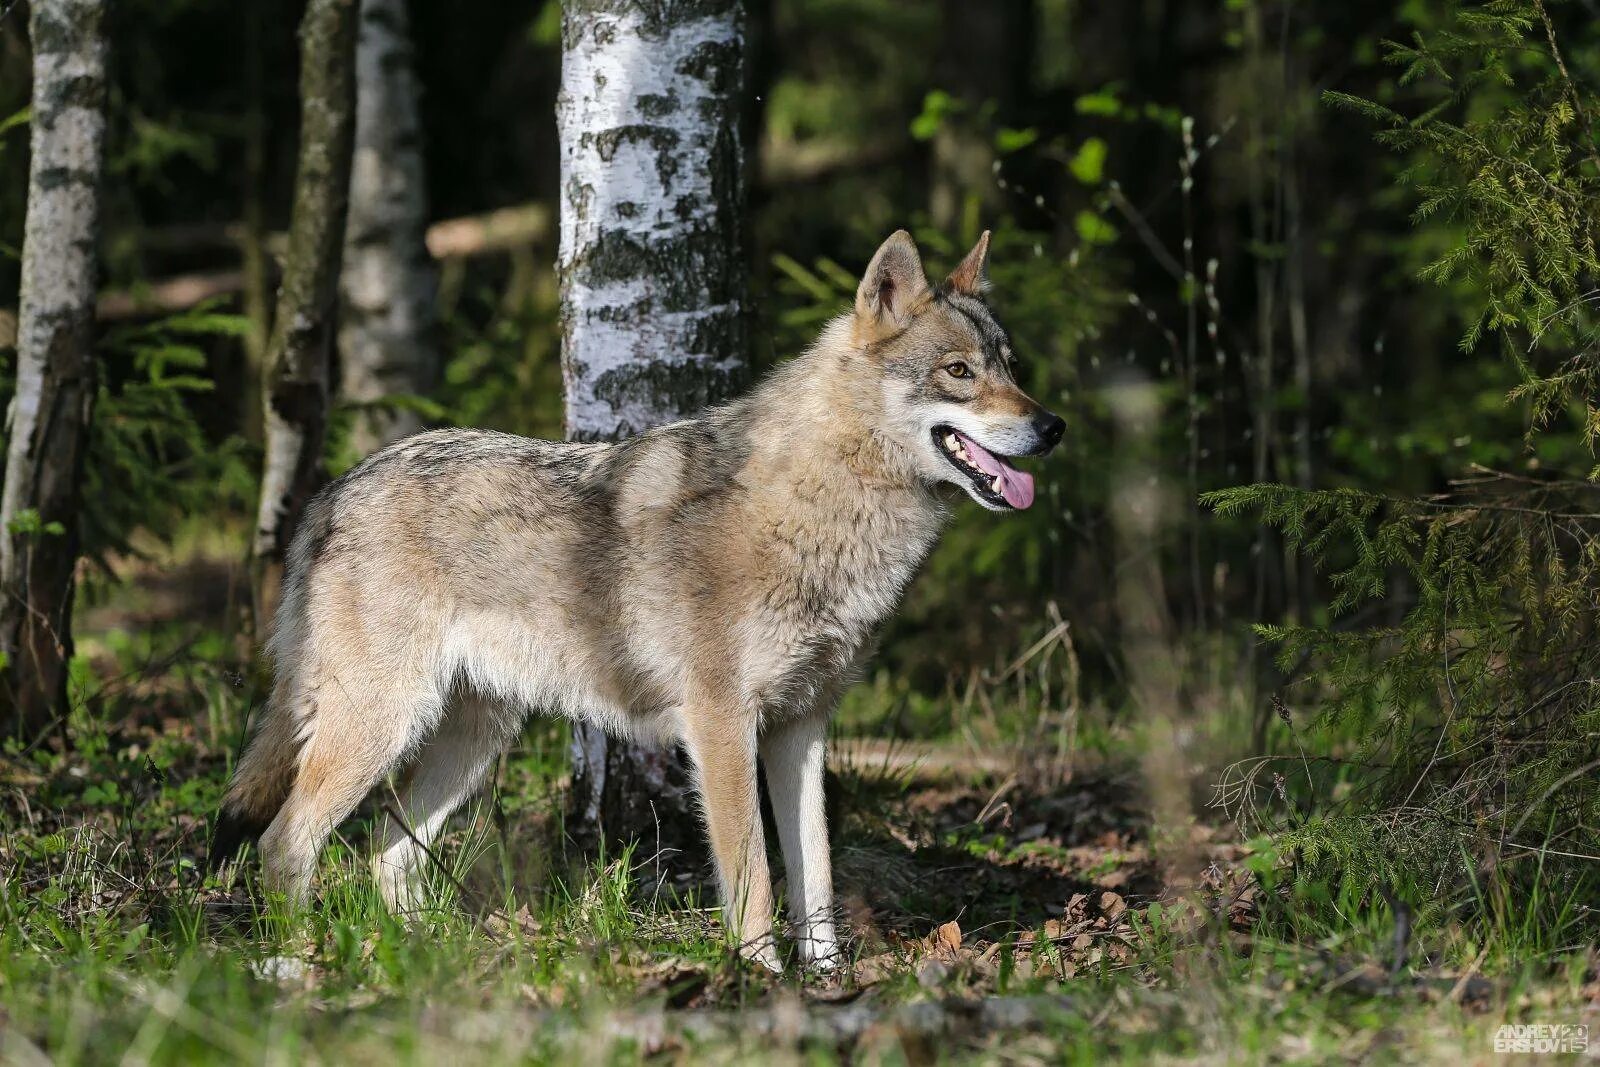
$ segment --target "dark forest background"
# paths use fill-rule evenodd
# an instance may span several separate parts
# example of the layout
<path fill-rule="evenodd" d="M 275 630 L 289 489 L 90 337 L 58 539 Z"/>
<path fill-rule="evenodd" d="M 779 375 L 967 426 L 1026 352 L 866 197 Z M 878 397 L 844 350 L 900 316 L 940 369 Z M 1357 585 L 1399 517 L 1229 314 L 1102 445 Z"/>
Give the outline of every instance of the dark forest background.
<path fill-rule="evenodd" d="M 1449 931 L 1439 958 L 1469 962 L 1488 937 L 1514 955 L 1593 948 L 1594 859 L 1600 851 L 1600 517 L 1596 472 L 1600 200 L 1600 5 L 1594 0 L 1220 0 L 926 0 L 750 0 L 745 101 L 752 362 L 758 373 L 799 350 L 851 300 L 862 267 L 891 230 L 911 228 L 935 278 L 992 228 L 992 303 L 1014 336 L 1030 391 L 1068 419 L 1063 447 L 1039 465 L 1036 507 L 1000 518 L 964 505 L 841 713 L 840 735 L 960 744 L 965 768 L 998 751 L 1044 792 L 1065 787 L 1085 754 L 1137 767 L 1152 818 L 1223 823 L 1258 850 L 1259 910 L 1308 943 L 1356 913 Z M 261 393 L 251 338 L 263 333 L 295 179 L 300 4 L 278 0 L 123 0 L 114 4 L 98 343 L 103 389 L 87 467 L 73 699 L 78 744 L 115 750 L 129 721 L 204 720 L 212 765 L 194 800 L 211 800 L 260 679 L 244 577 L 261 463 Z M 411 4 L 444 364 L 435 393 L 402 401 L 430 421 L 559 437 L 562 409 L 556 241 L 561 10 L 556 0 Z M 29 48 L 23 18 L 0 14 L 0 399 L 9 399 L 28 163 Z M 327 442 L 330 475 L 360 460 L 341 408 Z"/>
<path fill-rule="evenodd" d="M 912 226 L 935 270 L 948 268 L 983 227 L 996 230 L 993 301 L 1025 354 L 1029 384 L 1070 420 L 1066 444 L 1042 468 L 1042 505 L 1001 522 L 966 508 L 890 631 L 856 719 L 913 734 L 943 733 L 978 675 L 1000 669 L 1065 620 L 1074 693 L 1115 715 L 1126 699 L 1127 618 L 1118 605 L 1118 574 L 1153 574 L 1187 704 L 1237 723 L 1259 747 L 1274 724 L 1273 701 L 1311 662 L 1306 654 L 1280 668 L 1252 625 L 1394 625 L 1417 603 L 1416 580 L 1391 565 L 1375 598 L 1335 621 L 1338 583 L 1254 513 L 1215 515 L 1201 494 L 1256 482 L 1414 499 L 1484 475 L 1587 476 L 1581 396 L 1539 437 L 1552 414 L 1518 386 L 1535 374 L 1506 330 L 1482 329 L 1494 278 L 1468 270 L 1423 277 L 1440 256 L 1487 239 L 1473 206 L 1421 214 L 1430 174 L 1475 175 L 1436 144 L 1381 144 L 1386 122 L 1333 95 L 1412 119 L 1509 124 L 1559 83 L 1545 39 L 1561 41 L 1564 79 L 1591 86 L 1600 53 L 1594 4 L 1257 3 L 894 2 L 883 0 L 766 0 L 749 5 L 746 110 L 754 362 L 758 370 L 804 346 L 824 319 L 846 306 L 861 266 L 889 230 Z M 189 310 L 268 315 L 274 244 L 287 225 L 297 134 L 296 3 L 129 0 L 112 8 L 111 118 L 103 241 L 103 424 L 87 475 L 87 602 L 104 603 L 157 545 L 181 546 L 168 584 L 186 581 L 221 634 L 242 629 L 213 562 L 237 557 L 224 532 L 246 529 L 258 463 L 260 398 L 245 325 L 171 337 L 165 318 Z M 435 221 L 504 213 L 510 228 L 440 262 L 439 314 L 447 358 L 438 394 L 422 399 L 430 419 L 555 437 L 561 430 L 554 254 L 560 7 L 467 2 L 412 5 L 429 205 Z M 16 294 L 27 160 L 26 123 L 13 120 L 0 136 L 0 295 L 0 319 Z M 29 95 L 24 24 L 13 16 L 0 40 L 0 115 L 20 116 Z M 1160 518 L 1134 554 L 1117 547 L 1113 504 L 1152 487 Z M 1154 399 L 1153 418 L 1137 430 L 1118 424 L 1114 396 L 1132 382 Z M 1584 176 L 1582 110 L 1567 120 L 1569 157 Z M 1442 49 L 1437 77 L 1394 48 Z M 330 474 L 359 458 L 341 439 L 335 417 Z M 1562 309 L 1582 335 L 1592 321 L 1582 298 Z M 251 248 L 266 248 L 266 276 L 256 282 L 245 268 Z"/>
<path fill-rule="evenodd" d="M 1156 385 L 1163 407 L 1151 460 L 1183 511 L 1162 556 L 1174 617 L 1189 629 L 1242 620 L 1313 619 L 1326 593 L 1307 568 L 1249 525 L 1204 520 L 1192 503 L 1200 491 L 1258 480 L 1412 493 L 1438 489 L 1473 464 L 1529 466 L 1521 410 L 1500 402 L 1518 374 L 1489 343 L 1463 351 L 1458 342 L 1473 313 L 1458 291 L 1419 279 L 1419 269 L 1454 238 L 1450 218 L 1411 225 L 1416 200 L 1395 179 L 1409 159 L 1376 146 L 1372 121 L 1323 102 L 1330 88 L 1395 105 L 1431 103 L 1423 89 L 1397 86 L 1381 43 L 1448 25 L 1450 13 L 1439 4 L 1140 3 L 1099 6 L 1052 0 L 979 4 L 834 0 L 751 4 L 750 203 L 758 368 L 801 348 L 887 231 L 912 224 L 935 262 L 948 266 L 982 226 L 997 229 L 995 302 L 1027 354 L 1038 385 L 1068 412 L 1074 431 L 1044 477 L 1047 506 L 1006 524 L 968 515 L 886 652 L 923 689 L 1016 647 L 1051 597 L 1067 604 L 1081 640 L 1102 651 L 1118 647 L 1108 585 L 1109 418 L 1099 390 L 1132 375 Z M 118 319 L 158 317 L 151 291 L 178 277 L 229 286 L 241 226 L 258 217 L 269 234 L 286 228 L 297 131 L 295 3 L 167 0 L 114 7 L 112 114 L 105 247 L 106 289 L 122 297 Z M 450 360 L 440 397 L 443 419 L 549 436 L 560 432 L 552 265 L 560 22 L 557 5 L 414 4 L 430 211 L 439 220 L 537 204 L 525 244 L 445 264 L 441 302 Z M 251 434 L 258 400 L 238 339 L 205 345 L 210 392 L 188 403 L 210 449 Z M 0 145 L 0 293 L 16 293 L 26 166 L 26 125 L 15 125 Z M 15 18 L 0 44 L 0 115 L 27 104 L 27 43 Z M 1552 7 L 1575 69 L 1593 64 L 1595 10 L 1579 1 Z M 207 512 L 249 495 L 226 484 Z M 138 371 L 111 358 L 111 382 Z"/>

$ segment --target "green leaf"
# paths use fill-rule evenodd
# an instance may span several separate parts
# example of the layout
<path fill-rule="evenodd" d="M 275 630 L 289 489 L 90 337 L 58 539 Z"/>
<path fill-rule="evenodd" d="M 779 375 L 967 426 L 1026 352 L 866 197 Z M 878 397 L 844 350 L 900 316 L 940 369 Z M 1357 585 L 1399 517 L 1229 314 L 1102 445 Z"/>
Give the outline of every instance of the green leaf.
<path fill-rule="evenodd" d="M 826 281 L 791 257 L 781 253 L 775 253 L 771 261 L 773 266 L 793 281 L 817 301 L 834 301 L 838 297 Z"/>
<path fill-rule="evenodd" d="M 45 522 L 37 510 L 32 508 L 26 508 L 19 512 L 17 516 L 7 524 L 8 532 L 15 536 L 63 536 L 66 531 L 64 525 L 58 521 Z"/>
<path fill-rule="evenodd" d="M 533 44 L 548 47 L 559 45 L 560 41 L 562 6 L 559 0 L 547 0 L 529 27 L 529 37 Z"/>
<path fill-rule="evenodd" d="M 961 106 L 959 102 L 944 90 L 930 90 L 925 96 L 921 113 L 913 119 L 910 125 L 910 131 L 913 137 L 920 141 L 929 140 L 936 135 L 949 116 L 959 111 Z"/>
<path fill-rule="evenodd" d="M 1118 231 L 1102 217 L 1088 210 L 1082 210 L 1077 213 L 1074 222 L 1076 231 L 1081 239 L 1087 243 L 1097 245 L 1104 245 L 1112 242 L 1118 237 Z"/>
<path fill-rule="evenodd" d="M 405 393 L 395 393 L 371 401 L 341 404 L 341 410 L 380 411 L 407 411 L 414 412 L 426 421 L 442 421 L 448 417 L 448 410 L 436 401 L 420 395 Z"/>
<path fill-rule="evenodd" d="M 1115 117 L 1121 113 L 1121 102 L 1110 89 L 1103 89 L 1097 92 L 1078 97 L 1075 102 L 1075 109 L 1079 114 Z"/>
<path fill-rule="evenodd" d="M 1013 153 L 1036 142 L 1039 135 L 1037 129 L 1030 127 L 1022 129 L 1001 128 L 995 135 L 995 146 L 998 153 L 1005 154 Z"/>
<path fill-rule="evenodd" d="M 4 134 L 12 128 L 29 124 L 31 120 L 31 106 L 25 106 L 4 119 L 0 119 L 0 135 Z"/>
<path fill-rule="evenodd" d="M 1069 167 L 1074 176 L 1083 184 L 1093 186 L 1102 182 L 1104 175 L 1104 164 L 1107 154 L 1106 142 L 1097 137 L 1089 137 L 1079 148 L 1069 163 Z"/>

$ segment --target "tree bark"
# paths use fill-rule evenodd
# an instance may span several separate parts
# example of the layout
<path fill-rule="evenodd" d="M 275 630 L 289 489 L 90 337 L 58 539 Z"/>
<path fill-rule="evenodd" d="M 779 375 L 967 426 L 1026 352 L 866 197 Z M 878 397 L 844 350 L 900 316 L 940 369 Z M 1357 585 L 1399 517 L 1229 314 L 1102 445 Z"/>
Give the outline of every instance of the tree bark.
<path fill-rule="evenodd" d="M 563 9 L 563 77 L 556 107 L 562 154 L 559 263 L 567 437 L 574 440 L 615 439 L 694 414 L 743 385 L 747 369 L 744 306 L 747 275 L 743 223 L 744 177 L 739 125 L 744 68 L 744 13 L 736 0 L 567 0 Z M 567 826 L 576 841 L 592 845 L 602 834 L 647 836 L 690 812 L 687 778 L 677 757 L 612 741 L 595 729 L 578 725 L 573 739 L 573 786 Z"/>
<path fill-rule="evenodd" d="M 0 649 L 6 657 L 3 715 L 4 734 L 34 740 L 65 718 L 67 666 L 72 650 L 70 622 L 79 539 L 78 523 L 80 483 L 96 391 L 94 336 L 96 254 L 106 121 L 106 46 L 104 0 L 34 0 L 29 21 L 34 53 L 30 180 L 25 226 L 17 349 L 17 389 L 8 417 L 10 435 L 0 507 Z"/>
<path fill-rule="evenodd" d="M 424 396 L 434 388 L 440 362 L 434 320 L 438 280 L 425 243 L 427 204 L 415 65 L 404 0 L 362 0 L 356 55 L 357 101 L 355 142 L 341 284 L 343 307 L 339 336 L 341 389 L 344 400 L 358 406 L 352 442 L 363 455 L 422 428 L 423 420 L 414 410 L 371 406 L 396 394 Z"/>
<path fill-rule="evenodd" d="M 257 625 L 262 628 L 275 608 L 285 552 L 303 507 L 321 477 L 328 401 L 329 359 L 350 176 L 355 114 L 354 56 L 358 10 L 358 0 L 310 0 L 301 25 L 301 128 L 294 201 L 275 318 L 265 353 L 265 458 L 253 552 L 253 590 Z"/>

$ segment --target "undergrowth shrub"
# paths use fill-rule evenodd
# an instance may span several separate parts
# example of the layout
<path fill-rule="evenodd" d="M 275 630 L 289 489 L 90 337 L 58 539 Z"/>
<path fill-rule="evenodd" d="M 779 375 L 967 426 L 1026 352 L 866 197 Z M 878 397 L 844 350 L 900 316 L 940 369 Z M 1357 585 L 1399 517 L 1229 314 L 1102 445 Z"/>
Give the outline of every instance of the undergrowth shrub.
<path fill-rule="evenodd" d="M 1414 220 L 1444 247 L 1422 274 L 1458 294 L 1465 327 L 1463 350 L 1497 342 L 1521 379 L 1506 398 L 1526 415 L 1523 461 L 1513 469 L 1470 468 L 1442 494 L 1413 498 L 1353 489 L 1310 490 L 1264 483 L 1210 492 L 1202 498 L 1222 516 L 1252 512 L 1325 573 L 1331 596 L 1330 620 L 1320 625 L 1259 625 L 1305 703 L 1321 704 L 1324 723 L 1357 741 L 1340 759 L 1298 757 L 1269 774 L 1258 763 L 1224 781 L 1224 798 L 1248 820 L 1265 823 L 1302 878 L 1326 876 L 1349 887 L 1394 888 L 1470 912 L 1566 910 L 1592 882 L 1600 844 L 1600 472 L 1592 460 L 1600 425 L 1600 344 L 1595 313 L 1600 280 L 1600 151 L 1594 135 L 1600 100 L 1560 49 L 1554 24 L 1541 0 L 1499 0 L 1454 10 L 1443 28 L 1387 48 L 1400 73 L 1401 110 L 1335 92 L 1328 99 L 1383 124 L 1380 139 L 1405 157 L 1401 180 L 1418 202 Z M 1310 807 L 1288 793 L 1306 781 Z"/>
<path fill-rule="evenodd" d="M 109 573 L 111 556 L 137 554 L 133 542 L 136 531 L 166 542 L 192 516 L 242 511 L 253 496 L 255 475 L 239 437 L 211 441 L 195 412 L 217 388 L 208 370 L 207 347 L 243 338 L 249 327 L 246 317 L 221 311 L 213 301 L 162 318 L 110 330 L 99 345 L 103 365 L 84 476 L 83 535 L 84 556 Z"/>

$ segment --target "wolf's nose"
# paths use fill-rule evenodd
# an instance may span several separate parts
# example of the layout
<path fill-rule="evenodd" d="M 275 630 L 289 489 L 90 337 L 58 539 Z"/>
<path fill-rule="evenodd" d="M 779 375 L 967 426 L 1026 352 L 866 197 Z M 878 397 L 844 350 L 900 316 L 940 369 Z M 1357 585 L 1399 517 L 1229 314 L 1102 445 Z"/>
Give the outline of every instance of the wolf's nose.
<path fill-rule="evenodd" d="M 1052 448 L 1059 443 L 1063 436 L 1066 425 L 1065 421 L 1061 417 L 1049 412 L 1043 412 L 1033 420 L 1033 428 L 1038 435 L 1045 443 L 1046 448 Z"/>

